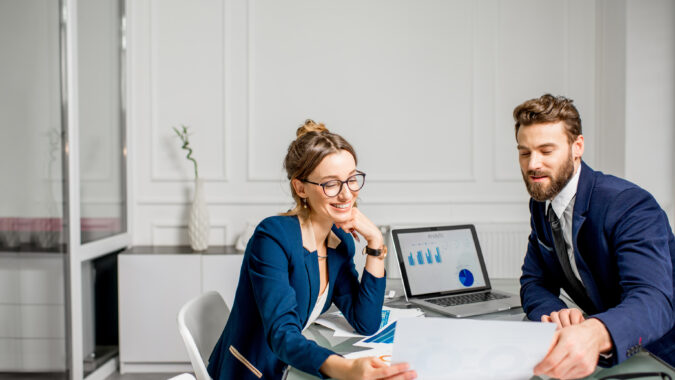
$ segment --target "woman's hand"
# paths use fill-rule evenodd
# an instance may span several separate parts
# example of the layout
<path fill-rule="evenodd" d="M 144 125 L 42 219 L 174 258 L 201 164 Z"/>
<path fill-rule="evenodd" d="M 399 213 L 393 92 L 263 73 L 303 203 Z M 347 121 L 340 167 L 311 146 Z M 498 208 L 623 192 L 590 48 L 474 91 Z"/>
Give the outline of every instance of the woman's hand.
<path fill-rule="evenodd" d="M 377 226 L 371 221 L 357 208 L 353 207 L 351 211 L 351 217 L 347 222 L 336 224 L 336 226 L 353 235 L 358 242 L 360 238 L 354 233 L 357 232 L 365 238 L 370 248 L 377 249 L 382 248 L 384 240 L 382 234 Z"/>
<path fill-rule="evenodd" d="M 325 374 L 333 378 L 343 380 L 373 380 L 377 379 L 396 380 L 416 379 L 417 375 L 415 371 L 409 370 L 409 365 L 406 363 L 400 363 L 389 366 L 377 357 L 367 357 L 355 359 L 348 359 L 335 355 L 331 355 L 323 364 L 319 370 Z"/>
<path fill-rule="evenodd" d="M 357 241 L 359 241 L 358 235 L 356 235 L 356 231 L 366 239 L 368 247 L 374 249 L 382 249 L 384 245 L 384 240 L 382 234 L 377 226 L 371 221 L 357 208 L 352 208 L 351 217 L 348 221 L 335 225 L 338 227 L 352 234 Z M 377 278 L 381 278 L 385 275 L 384 260 L 384 255 L 377 257 L 369 255 L 366 260 L 365 269 L 372 275 Z"/>

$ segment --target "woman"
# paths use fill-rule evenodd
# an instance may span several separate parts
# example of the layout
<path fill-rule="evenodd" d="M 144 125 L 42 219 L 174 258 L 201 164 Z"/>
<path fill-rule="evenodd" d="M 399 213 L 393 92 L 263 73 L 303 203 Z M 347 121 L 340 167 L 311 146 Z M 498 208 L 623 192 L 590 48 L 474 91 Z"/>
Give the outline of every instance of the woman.
<path fill-rule="evenodd" d="M 356 170 L 356 155 L 350 144 L 338 135 L 329 132 L 324 125 L 308 120 L 297 131 L 297 139 L 290 144 L 284 163 L 296 207 L 283 215 L 270 217 L 261 222 L 247 245 L 233 307 L 226 326 L 210 358 L 208 370 L 214 379 L 279 379 L 288 365 L 319 377 L 326 376 L 339 379 L 410 379 L 416 376 L 405 363 L 389 366 L 375 358 L 346 359 L 304 337 L 301 332 L 334 302 L 357 332 L 368 335 L 379 329 L 385 286 L 384 258 L 386 251 L 380 230 L 354 206 L 366 175 Z M 355 249 L 353 239 L 357 232 L 367 240 L 368 246 L 364 251 L 369 253 L 360 284 L 353 260 Z M 383 253 L 377 257 L 371 254 Z"/>

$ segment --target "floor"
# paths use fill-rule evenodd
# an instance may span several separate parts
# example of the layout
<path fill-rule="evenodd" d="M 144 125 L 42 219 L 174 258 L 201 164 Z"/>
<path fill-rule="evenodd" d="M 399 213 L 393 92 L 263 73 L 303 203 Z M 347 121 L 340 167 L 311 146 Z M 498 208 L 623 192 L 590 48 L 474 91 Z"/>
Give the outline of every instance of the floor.
<path fill-rule="evenodd" d="M 28 374 L 16 373 L 6 373 L 0 372 L 0 380 L 66 380 L 67 377 L 65 373 L 32 373 Z M 181 373 L 135 373 L 122 375 L 118 372 L 115 372 L 105 379 L 108 380 L 166 380 L 171 378 L 180 374 Z"/>
<path fill-rule="evenodd" d="M 29 373 L 7 372 L 0 372 L 0 380 L 67 380 L 67 375 L 65 372 L 43 373 Z"/>
<path fill-rule="evenodd" d="M 123 375 L 118 372 L 116 372 L 105 379 L 108 380 L 166 380 L 178 375 L 180 373 L 137 373 L 125 374 Z"/>
<path fill-rule="evenodd" d="M 8 373 L 0 372 L 0 380 L 67 380 L 67 375 L 64 373 Z M 166 380 L 171 378 L 180 374 L 181 373 L 134 373 L 121 375 L 119 372 L 115 372 L 106 378 L 106 380 Z"/>

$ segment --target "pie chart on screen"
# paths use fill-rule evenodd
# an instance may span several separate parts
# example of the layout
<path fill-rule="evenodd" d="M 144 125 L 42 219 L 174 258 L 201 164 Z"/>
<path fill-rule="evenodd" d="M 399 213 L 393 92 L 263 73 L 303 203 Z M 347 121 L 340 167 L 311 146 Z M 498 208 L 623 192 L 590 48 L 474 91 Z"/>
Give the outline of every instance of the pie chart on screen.
<path fill-rule="evenodd" d="M 467 287 L 471 286 L 474 282 L 474 278 L 472 272 L 467 269 L 462 269 L 459 273 L 459 279 L 462 284 L 463 285 Z"/>

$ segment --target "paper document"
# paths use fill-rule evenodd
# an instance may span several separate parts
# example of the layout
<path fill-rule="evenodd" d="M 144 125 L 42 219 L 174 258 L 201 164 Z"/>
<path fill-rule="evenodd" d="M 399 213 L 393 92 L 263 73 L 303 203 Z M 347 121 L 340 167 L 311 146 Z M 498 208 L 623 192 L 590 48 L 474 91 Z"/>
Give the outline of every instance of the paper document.
<path fill-rule="evenodd" d="M 321 325 L 330 329 L 334 330 L 334 337 L 364 337 L 356 332 L 345 318 L 342 313 L 338 311 L 338 312 L 327 313 L 322 315 L 316 319 L 314 323 Z"/>
<path fill-rule="evenodd" d="M 393 322 L 388 325 L 380 330 L 376 333 L 369 337 L 366 337 L 359 341 L 353 344 L 354 346 L 369 347 L 375 348 L 382 344 L 391 345 L 394 341 L 395 330 L 397 322 Z"/>
<path fill-rule="evenodd" d="M 344 317 L 340 311 L 321 315 L 315 322 L 316 323 L 333 330 L 334 330 L 334 337 L 364 337 L 354 330 Z M 382 310 L 380 329 L 402 318 L 408 318 L 412 317 L 423 316 L 423 312 L 419 309 L 397 309 L 384 306 Z"/>
<path fill-rule="evenodd" d="M 377 347 L 366 350 L 345 354 L 344 357 L 349 359 L 353 359 L 365 357 L 369 357 L 373 356 L 378 358 L 388 364 L 391 364 L 391 357 L 393 345 L 389 344 L 390 345 L 381 345 Z"/>
<path fill-rule="evenodd" d="M 417 373 L 419 379 L 528 379 L 533 377 L 533 367 L 544 358 L 551 344 L 556 325 L 550 323 L 454 319 L 444 318 L 410 318 L 397 321 L 392 363 L 407 362 Z"/>

